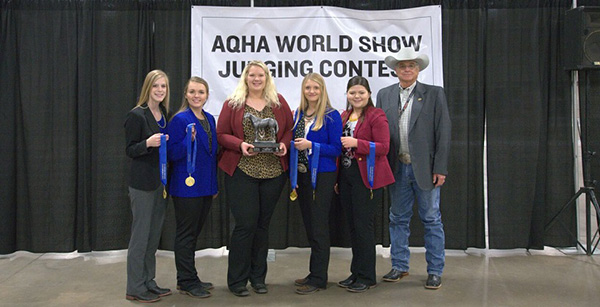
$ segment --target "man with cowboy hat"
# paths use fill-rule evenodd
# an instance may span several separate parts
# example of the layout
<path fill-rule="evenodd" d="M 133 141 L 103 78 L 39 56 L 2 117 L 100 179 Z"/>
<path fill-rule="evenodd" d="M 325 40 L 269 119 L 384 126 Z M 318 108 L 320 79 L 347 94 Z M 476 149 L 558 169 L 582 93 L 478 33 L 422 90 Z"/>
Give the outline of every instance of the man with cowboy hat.
<path fill-rule="evenodd" d="M 425 229 L 425 244 L 428 277 L 424 287 L 428 289 L 437 289 L 441 287 L 441 280 L 445 259 L 445 239 L 440 210 L 440 187 L 445 183 L 450 145 L 451 124 L 445 94 L 443 88 L 417 82 L 419 72 L 427 68 L 429 61 L 427 55 L 418 53 L 413 48 L 403 48 L 398 53 L 385 58 L 385 62 L 398 76 L 400 82 L 381 89 L 377 95 L 377 107 L 383 109 L 388 119 L 391 139 L 388 159 L 396 181 L 389 186 L 390 200 L 390 233 L 392 268 L 390 272 L 383 277 L 383 281 L 396 282 L 408 274 L 410 253 L 409 248 L 410 222 L 413 212 L 413 206 L 416 198 L 420 217 Z"/>

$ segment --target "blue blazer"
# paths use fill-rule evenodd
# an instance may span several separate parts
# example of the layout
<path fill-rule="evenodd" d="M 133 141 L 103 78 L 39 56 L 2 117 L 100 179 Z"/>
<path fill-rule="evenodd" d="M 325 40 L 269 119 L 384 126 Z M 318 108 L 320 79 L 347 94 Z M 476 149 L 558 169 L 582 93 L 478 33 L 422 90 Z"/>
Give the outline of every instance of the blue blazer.
<path fill-rule="evenodd" d="M 318 165 L 318 172 L 335 172 L 337 169 L 336 161 L 337 157 L 341 155 L 342 151 L 341 137 L 342 135 L 342 122 L 341 117 L 338 111 L 331 109 L 326 111 L 325 118 L 323 125 L 318 131 L 313 131 L 314 122 L 305 138 L 311 142 L 320 144 L 320 149 Z M 314 151 L 308 156 L 309 164 L 309 168 L 311 167 Z M 303 112 L 297 109 L 295 116 L 297 118 L 302 116 Z M 293 129 L 293 135 L 295 135 L 296 125 Z"/>
<path fill-rule="evenodd" d="M 212 149 L 209 150 L 208 136 L 191 109 L 189 109 L 175 115 L 169 124 L 168 128 L 169 139 L 167 144 L 168 154 L 168 159 L 171 163 L 172 168 L 168 188 L 171 195 L 177 197 L 198 197 L 214 195 L 218 193 L 217 182 L 217 137 L 215 120 L 213 116 L 204 110 L 204 114 L 210 125 L 212 141 Z M 185 184 L 185 180 L 189 175 L 187 169 L 187 147 L 185 142 L 186 132 L 186 126 L 191 123 L 196 123 L 196 138 L 197 152 L 196 157 L 195 170 L 192 176 L 195 180 L 195 184 L 191 188 Z M 192 146 L 192 152 L 195 145 L 193 141 Z"/>

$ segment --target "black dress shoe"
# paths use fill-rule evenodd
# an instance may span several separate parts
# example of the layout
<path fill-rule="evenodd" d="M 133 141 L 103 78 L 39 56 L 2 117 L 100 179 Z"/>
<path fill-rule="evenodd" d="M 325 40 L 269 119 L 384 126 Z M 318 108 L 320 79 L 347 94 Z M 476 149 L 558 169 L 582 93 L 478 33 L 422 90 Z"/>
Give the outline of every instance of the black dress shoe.
<path fill-rule="evenodd" d="M 250 294 L 246 287 L 244 286 L 240 286 L 242 287 L 239 287 L 231 289 L 230 290 L 233 294 L 240 297 L 244 297 L 249 295 Z"/>
<path fill-rule="evenodd" d="M 295 285 L 297 286 L 301 286 L 305 285 L 308 281 L 309 280 L 308 277 L 304 277 L 306 278 L 296 279 L 295 281 Z"/>
<path fill-rule="evenodd" d="M 211 296 L 212 294 L 207 290 L 201 287 L 195 287 L 188 290 L 181 288 L 179 290 L 181 294 L 185 294 L 190 296 L 194 298 L 206 298 Z"/>
<path fill-rule="evenodd" d="M 258 294 L 264 294 L 268 293 L 268 290 L 266 284 L 260 283 L 256 283 L 258 284 L 252 284 L 251 286 L 254 292 Z"/>
<path fill-rule="evenodd" d="M 426 289 L 429 289 L 436 290 L 440 288 L 442 283 L 441 278 L 442 277 L 437 275 L 431 274 L 429 274 L 425 286 Z"/>
<path fill-rule="evenodd" d="M 200 281 L 200 285 L 203 289 L 207 290 L 211 290 L 215 288 L 214 287 L 213 283 L 209 282 L 204 282 Z"/>
<path fill-rule="evenodd" d="M 352 275 L 347 278 L 347 279 L 340 281 L 336 284 L 339 284 L 337 285 L 343 288 L 347 288 L 353 284 L 356 280 L 356 278 Z"/>
<path fill-rule="evenodd" d="M 158 301 L 162 299 L 156 294 L 149 291 L 136 295 L 126 294 L 126 299 L 129 300 L 133 300 L 138 301 L 142 303 L 150 303 Z"/>
<path fill-rule="evenodd" d="M 214 289 L 214 285 L 210 282 L 204 282 L 200 281 L 199 284 L 199 286 L 205 290 L 210 290 Z M 177 288 L 178 291 L 179 289 L 180 291 L 181 287 L 178 283 Z"/>
<path fill-rule="evenodd" d="M 377 285 L 376 284 L 372 285 L 368 285 L 360 282 L 355 282 L 346 289 L 351 292 L 358 293 L 364 292 L 371 288 L 373 288 Z"/>
<path fill-rule="evenodd" d="M 383 280 L 387 282 L 397 282 L 401 280 L 404 277 L 409 275 L 409 273 L 407 272 L 400 271 L 396 269 L 391 269 L 391 271 L 385 275 L 383 276 Z"/>
<path fill-rule="evenodd" d="M 162 288 L 158 286 L 157 286 L 153 288 L 148 288 L 149 291 L 153 293 L 159 295 L 157 296 L 162 297 L 167 296 L 172 294 L 171 290 L 167 288 Z"/>

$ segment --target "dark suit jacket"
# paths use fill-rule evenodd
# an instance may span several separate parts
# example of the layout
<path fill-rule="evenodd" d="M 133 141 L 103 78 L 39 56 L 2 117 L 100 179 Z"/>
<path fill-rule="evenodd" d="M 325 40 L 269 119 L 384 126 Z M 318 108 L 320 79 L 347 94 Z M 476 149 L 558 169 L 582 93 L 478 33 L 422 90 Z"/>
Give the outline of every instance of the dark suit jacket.
<path fill-rule="evenodd" d="M 231 176 L 232 176 L 242 156 L 240 146 L 244 138 L 243 124 L 242 124 L 244 113 L 245 105 L 238 109 L 234 109 L 229 106 L 229 101 L 225 101 L 219 116 L 217 124 L 217 136 L 218 142 L 222 147 L 219 156 L 218 167 Z M 293 122 L 292 115 L 290 108 L 283 96 L 279 95 L 280 107 L 273 107 L 273 112 L 279 128 L 277 135 L 277 142 L 283 142 L 288 150 L 291 142 Z M 288 154 L 279 158 L 284 171 L 288 170 L 289 159 Z"/>
<path fill-rule="evenodd" d="M 359 119 L 354 131 L 353 137 L 358 140 L 355 156 L 357 161 L 362 179 L 365 187 L 370 188 L 367 174 L 367 158 L 370 148 L 370 142 L 375 142 L 375 164 L 373 189 L 381 188 L 395 182 L 394 177 L 387 159 L 389 148 L 389 134 L 388 123 L 384 113 L 379 109 L 371 107 L 366 110 L 363 120 Z M 352 110 L 347 110 L 342 113 L 343 125 L 345 125 Z"/>
<path fill-rule="evenodd" d="M 217 194 L 218 189 L 217 182 L 217 141 L 215 120 L 213 116 L 204 110 L 204 114 L 210 126 L 211 138 L 212 142 L 210 147 L 209 142 L 208 135 L 191 109 L 176 114 L 169 123 L 168 159 L 172 162 L 169 185 L 169 194 L 176 197 L 197 197 L 208 196 Z M 197 146 L 195 170 L 192 176 L 195 180 L 195 184 L 190 187 L 185 184 L 185 180 L 189 175 L 187 168 L 187 159 L 186 126 L 191 123 L 196 123 L 196 136 L 195 141 L 197 144 L 192 143 L 192 147 Z"/>
<path fill-rule="evenodd" d="M 159 147 L 146 147 L 146 139 L 156 133 L 160 133 L 160 129 L 151 111 L 146 104 L 134 108 L 128 112 L 125 122 L 126 144 L 126 153 L 128 157 L 132 158 L 129 180 L 129 186 L 139 190 L 149 191 L 156 190 L 160 184 L 159 155 Z M 163 114 L 167 114 L 162 105 L 160 107 Z"/>
<path fill-rule="evenodd" d="M 434 188 L 432 181 L 433 173 L 447 175 L 448 159 L 450 147 L 451 129 L 451 123 L 445 95 L 443 88 L 416 82 L 409 125 L 408 142 L 413 170 L 419 187 L 424 190 L 430 190 Z M 388 157 L 391 166 L 394 171 L 398 162 L 398 152 L 400 147 L 399 140 L 398 113 L 399 103 L 399 84 L 397 83 L 380 90 L 377 95 L 377 107 L 383 109 L 389 122 L 390 132 L 390 151 Z"/>

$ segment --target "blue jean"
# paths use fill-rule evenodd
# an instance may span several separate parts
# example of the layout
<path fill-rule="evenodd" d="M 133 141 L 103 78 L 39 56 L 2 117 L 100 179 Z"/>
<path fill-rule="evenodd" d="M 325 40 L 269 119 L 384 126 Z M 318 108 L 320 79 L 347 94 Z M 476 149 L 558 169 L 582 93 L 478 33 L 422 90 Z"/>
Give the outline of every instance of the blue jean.
<path fill-rule="evenodd" d="M 413 207 L 416 198 L 420 217 L 424 227 L 424 237 L 426 253 L 427 269 L 428 274 L 442 275 L 445 259 L 445 239 L 440 209 L 440 186 L 430 190 L 423 190 L 417 185 L 412 166 L 398 162 L 398 167 L 394 171 L 395 183 L 389 186 L 390 194 L 390 212 L 389 216 L 390 222 L 389 226 L 391 245 L 392 268 L 408 273 L 410 253 L 409 247 L 410 223 L 413 212 Z"/>

